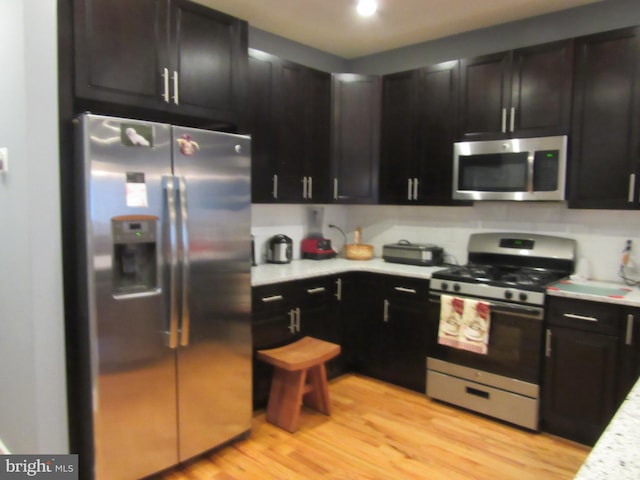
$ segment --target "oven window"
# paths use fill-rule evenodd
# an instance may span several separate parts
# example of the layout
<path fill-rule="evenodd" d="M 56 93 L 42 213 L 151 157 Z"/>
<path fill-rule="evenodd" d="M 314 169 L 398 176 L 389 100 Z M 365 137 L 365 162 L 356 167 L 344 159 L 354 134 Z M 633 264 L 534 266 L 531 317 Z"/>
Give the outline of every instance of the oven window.
<path fill-rule="evenodd" d="M 501 365 L 515 364 L 519 364 L 521 358 L 522 336 L 522 329 L 516 326 L 494 322 L 493 327 L 490 332 L 490 340 L 489 345 L 490 353 L 494 361 Z M 490 341 L 493 337 L 494 341 Z"/>
<path fill-rule="evenodd" d="M 527 191 L 527 152 L 514 153 L 507 153 L 463 155 L 458 156 L 458 190 L 509 192 L 510 191 L 516 192 Z"/>

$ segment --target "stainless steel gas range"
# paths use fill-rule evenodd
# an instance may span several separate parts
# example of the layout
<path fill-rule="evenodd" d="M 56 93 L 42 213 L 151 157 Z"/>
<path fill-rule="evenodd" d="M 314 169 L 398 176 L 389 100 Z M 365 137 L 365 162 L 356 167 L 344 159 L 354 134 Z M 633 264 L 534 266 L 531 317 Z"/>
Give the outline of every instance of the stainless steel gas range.
<path fill-rule="evenodd" d="M 490 313 L 490 327 L 486 354 L 461 349 L 439 343 L 427 360 L 427 396 L 459 406 L 534 430 L 538 430 L 543 341 L 544 295 L 546 285 L 571 274 L 574 270 L 576 258 L 576 244 L 574 240 L 552 236 L 520 233 L 483 233 L 471 235 L 468 244 L 468 264 L 434 272 L 430 285 L 430 316 L 440 317 L 443 295 L 464 300 L 479 300 L 488 305 Z"/>

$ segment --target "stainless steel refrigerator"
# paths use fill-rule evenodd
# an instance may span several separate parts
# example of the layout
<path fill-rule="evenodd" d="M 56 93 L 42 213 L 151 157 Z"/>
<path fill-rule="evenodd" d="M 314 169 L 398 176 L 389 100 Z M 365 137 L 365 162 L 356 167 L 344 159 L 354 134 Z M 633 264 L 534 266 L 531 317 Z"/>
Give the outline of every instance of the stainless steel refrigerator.
<path fill-rule="evenodd" d="M 77 132 L 80 171 L 83 236 L 81 271 L 87 322 L 86 360 L 90 365 L 91 424 L 82 426 L 91 432 L 94 475 L 97 480 L 135 479 L 155 473 L 229 441 L 251 430 L 250 226 L 250 139 L 244 136 L 113 117 L 86 114 L 78 117 Z"/>

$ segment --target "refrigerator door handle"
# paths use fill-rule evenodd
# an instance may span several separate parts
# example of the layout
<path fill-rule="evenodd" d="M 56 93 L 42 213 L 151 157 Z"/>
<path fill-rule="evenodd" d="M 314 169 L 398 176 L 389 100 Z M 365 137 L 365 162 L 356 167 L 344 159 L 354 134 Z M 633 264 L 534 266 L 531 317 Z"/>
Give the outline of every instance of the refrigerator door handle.
<path fill-rule="evenodd" d="M 180 345 L 185 346 L 189 345 L 190 329 L 189 289 L 190 265 L 188 223 L 187 190 L 185 177 L 179 177 L 178 179 L 180 218 L 180 233 L 182 276 L 181 295 L 181 317 L 180 340 Z"/>
<path fill-rule="evenodd" d="M 178 344 L 178 322 L 177 295 L 177 288 L 176 281 L 177 277 L 178 261 L 176 219 L 175 190 L 175 177 L 166 174 L 163 178 L 163 184 L 167 209 L 167 219 L 169 247 L 169 317 L 168 346 L 173 349 L 177 348 Z"/>

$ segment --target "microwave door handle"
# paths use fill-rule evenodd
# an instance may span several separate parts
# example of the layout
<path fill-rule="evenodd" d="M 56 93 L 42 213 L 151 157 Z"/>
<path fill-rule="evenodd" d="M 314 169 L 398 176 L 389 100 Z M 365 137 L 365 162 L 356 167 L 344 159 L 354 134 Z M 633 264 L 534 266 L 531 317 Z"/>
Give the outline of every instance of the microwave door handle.
<path fill-rule="evenodd" d="M 533 151 L 530 151 L 527 158 L 527 191 L 533 194 L 534 188 L 534 168 L 535 156 Z"/>

